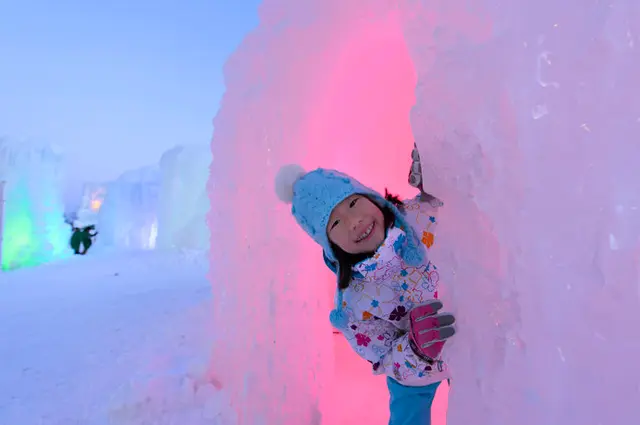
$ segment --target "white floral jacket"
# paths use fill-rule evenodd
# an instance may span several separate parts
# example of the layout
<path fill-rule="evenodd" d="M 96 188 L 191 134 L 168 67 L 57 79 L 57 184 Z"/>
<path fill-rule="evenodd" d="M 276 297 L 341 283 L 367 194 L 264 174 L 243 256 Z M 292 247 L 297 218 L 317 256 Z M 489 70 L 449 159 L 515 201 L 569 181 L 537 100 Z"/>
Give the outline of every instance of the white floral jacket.
<path fill-rule="evenodd" d="M 409 311 L 416 306 L 436 297 L 439 280 L 437 268 L 426 257 L 425 264 L 419 267 L 407 266 L 396 253 L 393 246 L 404 234 L 402 229 L 394 227 L 388 231 L 386 240 L 373 257 L 355 265 L 351 285 L 343 293 L 343 308 L 349 319 L 348 328 L 342 332 L 355 351 L 362 357 L 372 363 L 374 375 L 384 374 L 407 386 L 424 386 L 449 378 L 449 373 L 445 363 L 440 360 L 431 361 L 418 355 L 412 350 L 408 335 L 409 325 Z M 418 197 L 404 202 L 405 219 L 420 236 L 428 251 L 434 243 L 434 235 L 437 207 L 428 202 L 421 202 Z"/>

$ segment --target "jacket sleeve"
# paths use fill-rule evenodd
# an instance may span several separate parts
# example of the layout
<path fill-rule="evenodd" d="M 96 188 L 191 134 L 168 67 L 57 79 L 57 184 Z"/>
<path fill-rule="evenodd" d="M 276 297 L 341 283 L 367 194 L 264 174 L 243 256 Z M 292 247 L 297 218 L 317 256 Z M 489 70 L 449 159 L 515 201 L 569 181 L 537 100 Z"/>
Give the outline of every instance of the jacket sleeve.
<path fill-rule="evenodd" d="M 442 371 L 443 365 L 442 361 L 434 361 L 417 355 L 413 348 L 407 333 L 398 335 L 398 331 L 383 320 L 370 319 L 351 323 L 350 328 L 344 333 L 349 343 L 359 356 L 370 362 L 375 375 L 383 374 L 393 378 L 404 385 L 419 385 L 433 372 Z"/>
<path fill-rule="evenodd" d="M 414 198 L 403 201 L 403 211 L 407 222 L 411 225 L 421 238 L 423 244 L 429 249 L 432 247 L 435 241 L 435 233 L 437 225 L 437 219 L 439 208 L 443 205 L 441 201 L 436 198 L 429 195 L 425 198 L 425 194 L 422 193 Z"/>

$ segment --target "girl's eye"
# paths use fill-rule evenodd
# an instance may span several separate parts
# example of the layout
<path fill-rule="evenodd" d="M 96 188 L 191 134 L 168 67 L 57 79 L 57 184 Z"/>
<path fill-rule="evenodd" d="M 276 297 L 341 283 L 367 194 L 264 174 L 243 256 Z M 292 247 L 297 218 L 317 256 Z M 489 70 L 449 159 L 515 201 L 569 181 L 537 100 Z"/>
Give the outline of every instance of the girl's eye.
<path fill-rule="evenodd" d="M 334 221 L 331 227 L 331 229 L 335 228 L 339 223 L 339 220 L 335 220 L 337 221 Z"/>
<path fill-rule="evenodd" d="M 350 208 L 354 208 L 353 207 L 357 202 L 359 199 L 360 198 L 356 198 L 352 200 L 350 204 Z"/>

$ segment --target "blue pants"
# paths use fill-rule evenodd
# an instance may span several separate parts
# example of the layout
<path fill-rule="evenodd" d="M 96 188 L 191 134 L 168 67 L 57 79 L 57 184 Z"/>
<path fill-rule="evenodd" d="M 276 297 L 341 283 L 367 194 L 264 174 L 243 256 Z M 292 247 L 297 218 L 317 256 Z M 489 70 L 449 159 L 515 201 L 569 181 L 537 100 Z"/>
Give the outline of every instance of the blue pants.
<path fill-rule="evenodd" d="M 392 378 L 387 378 L 387 383 L 390 394 L 390 418 L 389 425 L 431 425 L 431 407 L 438 387 L 440 383 L 435 383 L 427 386 L 417 387 L 412 387 L 404 386 L 400 384 Z"/>

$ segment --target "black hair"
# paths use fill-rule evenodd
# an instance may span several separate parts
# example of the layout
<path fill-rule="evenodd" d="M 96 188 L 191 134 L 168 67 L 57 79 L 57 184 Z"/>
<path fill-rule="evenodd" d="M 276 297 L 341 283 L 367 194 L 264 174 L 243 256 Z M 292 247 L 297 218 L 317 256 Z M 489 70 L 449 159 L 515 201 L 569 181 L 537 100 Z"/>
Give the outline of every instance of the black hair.
<path fill-rule="evenodd" d="M 373 256 L 375 252 L 367 252 L 355 254 L 347 253 L 331 241 L 330 245 L 336 258 L 337 263 L 338 283 L 339 289 L 345 289 L 350 285 L 352 278 L 353 266 L 360 262 L 365 260 Z M 384 218 L 385 232 L 395 224 L 396 217 L 392 209 L 387 206 L 380 206 L 367 195 L 362 195 L 378 206 L 382 212 Z M 388 192 L 385 187 L 385 199 L 397 207 L 402 210 L 403 204 L 399 197 Z"/>

